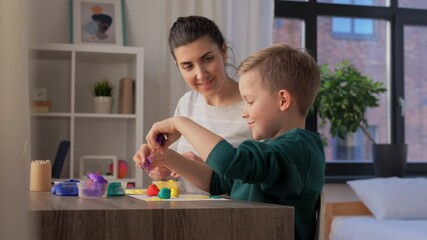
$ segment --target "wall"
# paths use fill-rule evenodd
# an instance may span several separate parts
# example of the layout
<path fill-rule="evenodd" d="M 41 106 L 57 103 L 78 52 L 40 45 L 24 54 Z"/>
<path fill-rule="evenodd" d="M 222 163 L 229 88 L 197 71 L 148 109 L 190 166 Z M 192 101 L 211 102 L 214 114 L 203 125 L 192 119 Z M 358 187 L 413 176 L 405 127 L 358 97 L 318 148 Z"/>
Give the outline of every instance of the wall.
<path fill-rule="evenodd" d="M 181 78 L 172 58 L 169 53 L 167 38 L 169 29 L 174 19 L 172 19 L 169 1 L 161 0 L 157 1 L 143 0 L 126 0 L 125 5 L 127 46 L 131 46 L 144 47 L 145 54 L 144 65 L 145 72 L 144 77 L 144 135 L 155 121 L 165 118 L 172 115 L 179 97 L 188 90 L 184 82 Z M 70 16 L 69 11 L 69 2 L 64 0 L 60 1 L 52 0 L 38 0 L 38 4 L 35 6 L 34 11 L 39 13 L 36 18 L 32 19 L 33 25 L 31 26 L 37 34 L 32 37 L 32 42 L 43 43 L 69 43 L 69 20 Z M 173 76 L 168 75 L 172 68 Z M 166 21 L 167 17 L 172 20 Z"/>
<path fill-rule="evenodd" d="M 171 116 L 179 99 L 183 93 L 189 90 L 182 79 L 170 54 L 167 41 L 169 29 L 177 17 L 197 14 L 205 16 L 214 20 L 222 31 L 234 52 L 234 59 L 232 63 L 236 65 L 249 54 L 271 44 L 272 40 L 270 35 L 273 18 L 274 2 L 268 2 L 260 0 L 235 0 L 231 1 L 225 0 L 182 0 L 178 1 L 164 0 L 125 0 L 126 32 L 128 46 L 144 47 L 145 54 L 144 65 L 144 135 L 155 121 Z M 36 42 L 61 43 L 69 43 L 69 0 L 38 0 L 34 10 L 39 13 L 36 18 L 32 19 L 34 29 L 38 34 L 32 39 Z"/>
<path fill-rule="evenodd" d="M 144 47 L 145 54 L 144 65 L 144 135 L 155 121 L 165 118 L 172 115 L 179 98 L 182 94 L 188 90 L 184 82 L 181 78 L 172 58 L 169 53 L 167 38 L 169 29 L 176 18 L 172 12 L 173 2 L 162 0 L 158 1 L 140 0 L 126 0 L 125 5 L 127 37 L 127 46 Z M 34 6 L 34 12 L 42 13 L 33 16 L 31 28 L 37 33 L 33 37 L 33 42 L 42 43 L 68 43 L 70 34 L 69 29 L 70 22 L 69 1 L 65 0 L 38 0 L 38 4 Z M 171 71 L 173 75 L 168 75 Z"/>

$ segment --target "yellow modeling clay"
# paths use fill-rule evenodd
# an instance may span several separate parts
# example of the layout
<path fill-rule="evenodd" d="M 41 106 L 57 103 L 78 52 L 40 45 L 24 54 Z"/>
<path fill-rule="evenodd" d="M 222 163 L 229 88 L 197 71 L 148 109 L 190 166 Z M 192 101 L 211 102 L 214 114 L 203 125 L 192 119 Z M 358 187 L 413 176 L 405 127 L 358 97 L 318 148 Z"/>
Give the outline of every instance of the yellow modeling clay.
<path fill-rule="evenodd" d="M 178 197 L 180 194 L 180 192 L 178 188 L 172 187 L 171 190 L 171 197 L 174 198 Z"/>
<path fill-rule="evenodd" d="M 126 189 L 125 192 L 125 194 L 130 195 L 135 195 L 146 194 L 146 189 Z"/>

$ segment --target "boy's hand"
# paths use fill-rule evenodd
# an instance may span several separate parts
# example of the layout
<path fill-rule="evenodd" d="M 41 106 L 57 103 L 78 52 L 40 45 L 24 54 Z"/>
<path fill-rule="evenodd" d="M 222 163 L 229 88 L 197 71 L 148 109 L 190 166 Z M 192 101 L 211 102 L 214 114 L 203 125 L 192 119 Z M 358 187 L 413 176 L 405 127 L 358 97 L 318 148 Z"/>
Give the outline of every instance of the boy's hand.
<path fill-rule="evenodd" d="M 148 145 L 151 149 L 155 149 L 155 151 L 165 152 L 171 144 L 181 137 L 181 133 L 176 130 L 175 126 L 175 122 L 176 118 L 170 118 L 165 120 L 154 123 L 152 127 L 148 133 L 146 137 L 146 140 Z M 162 144 L 160 144 L 157 140 L 156 142 L 158 134 L 162 134 L 166 135 L 166 141 Z"/>
<path fill-rule="evenodd" d="M 190 159 L 194 161 L 205 163 L 202 158 L 201 158 L 193 152 L 189 151 L 189 152 L 182 153 L 180 154 L 186 158 Z M 180 177 L 181 176 L 177 173 L 173 171 L 171 171 L 170 174 L 171 177 L 176 178 Z"/>
<path fill-rule="evenodd" d="M 203 159 L 199 156 L 194 153 L 195 152 L 190 151 L 188 152 L 183 153 L 180 155 L 182 155 L 186 158 L 191 159 L 191 160 L 200 162 L 205 163 Z"/>

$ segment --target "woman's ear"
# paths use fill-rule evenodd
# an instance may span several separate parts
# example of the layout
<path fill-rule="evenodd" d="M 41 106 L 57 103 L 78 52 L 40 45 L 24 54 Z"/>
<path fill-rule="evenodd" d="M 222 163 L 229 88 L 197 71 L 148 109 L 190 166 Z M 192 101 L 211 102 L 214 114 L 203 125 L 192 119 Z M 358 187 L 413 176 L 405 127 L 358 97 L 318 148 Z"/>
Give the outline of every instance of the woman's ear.
<path fill-rule="evenodd" d="M 281 89 L 279 92 L 280 108 L 281 111 L 285 111 L 290 108 L 292 99 L 292 96 L 289 91 L 285 90 L 286 89 Z"/>
<path fill-rule="evenodd" d="M 221 49 L 222 54 L 224 63 L 227 61 L 227 45 L 228 44 L 224 43 Z"/>

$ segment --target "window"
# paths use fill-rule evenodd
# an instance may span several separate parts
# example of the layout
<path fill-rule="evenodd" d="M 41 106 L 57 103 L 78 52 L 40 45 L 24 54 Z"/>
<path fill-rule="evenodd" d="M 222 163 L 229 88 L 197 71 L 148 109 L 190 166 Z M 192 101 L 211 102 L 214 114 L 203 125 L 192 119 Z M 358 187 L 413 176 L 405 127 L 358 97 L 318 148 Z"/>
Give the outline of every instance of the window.
<path fill-rule="evenodd" d="M 337 17 L 332 18 L 332 31 L 335 38 L 361 39 L 373 39 L 375 36 L 375 30 L 374 21 L 370 19 L 349 18 Z"/>
<path fill-rule="evenodd" d="M 352 39 L 375 39 L 375 29 L 374 20 L 370 19 L 357 18 L 339 17 L 333 17 L 331 22 L 332 24 L 332 33 L 335 38 Z M 343 4 L 366 5 L 373 5 L 373 0 L 332 0 L 333 3 Z"/>
<path fill-rule="evenodd" d="M 273 35 L 273 41 L 277 43 L 278 42 L 284 42 L 294 47 L 299 48 L 304 46 L 303 38 L 304 30 L 304 22 L 299 19 L 285 18 L 274 18 Z"/>
<path fill-rule="evenodd" d="M 316 2 L 327 3 L 340 4 L 347 5 L 351 5 L 370 6 L 386 6 L 388 1 L 384 0 L 319 0 Z M 418 0 L 405 0 L 408 1 L 420 1 Z M 398 0 L 401 1 L 403 0 Z"/>
<path fill-rule="evenodd" d="M 355 133 L 343 140 L 337 137 L 334 138 L 332 142 L 332 148 L 334 151 L 332 159 L 339 161 L 372 161 L 372 146 L 366 136 L 360 128 Z M 371 136 L 375 139 L 376 137 L 376 127 L 370 126 L 368 130 Z"/>
<path fill-rule="evenodd" d="M 404 98 L 400 99 L 405 103 L 401 113 L 405 115 L 405 140 L 408 145 L 408 161 L 414 162 L 419 161 L 426 161 L 427 157 L 427 123 L 426 119 L 427 115 L 427 84 L 426 80 L 427 72 L 425 65 L 427 61 L 427 26 L 406 25 L 403 30 L 404 32 L 404 79 L 405 91 Z"/>
<path fill-rule="evenodd" d="M 427 61 L 425 47 L 427 40 L 427 10 L 425 1 L 411 0 L 327 0 L 291 1 L 275 0 L 275 17 L 283 22 L 275 22 L 274 40 L 294 45 L 301 40 L 301 46 L 307 48 L 313 55 L 319 64 L 328 64 L 332 67 L 342 59 L 349 59 L 365 75 L 376 81 L 382 81 L 387 89 L 387 93 L 380 97 L 380 107 L 370 110 L 367 114 L 369 129 L 378 143 L 408 143 L 408 161 L 406 174 L 410 176 L 427 175 L 427 128 L 424 120 L 427 115 L 427 94 L 425 80 L 426 72 L 422 64 Z M 325 151 L 327 158 L 326 175 L 329 182 L 340 182 L 351 179 L 365 177 L 372 177 L 374 173 L 372 161 L 372 146 L 360 130 L 343 141 L 329 137 Z M 318 119 L 314 116 L 307 118 L 306 127 L 310 130 L 328 133 L 328 129 L 320 129 L 317 125 Z M 291 20 L 294 24 L 286 25 Z"/>
<path fill-rule="evenodd" d="M 427 9 L 427 1 L 417 0 L 398 0 L 399 7 L 406 8 L 424 9 Z"/>
<path fill-rule="evenodd" d="M 372 41 L 368 39 L 356 39 L 352 38 L 338 39 L 331 32 L 329 27 L 335 16 L 317 16 L 317 60 L 318 64 L 328 64 L 331 70 L 338 63 L 344 59 L 349 60 L 364 75 L 377 82 L 382 82 L 384 86 L 388 86 L 390 79 L 386 69 L 390 69 L 389 65 L 387 48 L 390 44 L 388 40 L 390 34 L 387 30 L 387 21 L 383 20 L 371 20 L 384 30 L 378 32 L 377 41 Z M 326 160 L 331 162 L 344 161 L 348 162 L 353 161 L 357 162 L 372 161 L 371 155 L 371 147 L 363 147 L 367 145 L 373 144 L 368 138 L 359 138 L 359 142 L 352 139 L 347 139 L 343 141 L 339 141 L 330 137 L 326 137 L 328 145 L 325 146 Z M 368 109 L 366 118 L 371 126 L 375 126 L 379 133 L 377 137 L 376 141 L 380 143 L 384 143 L 389 141 L 389 131 L 388 129 L 390 116 L 388 110 L 387 94 L 383 94 L 379 96 L 380 100 L 380 107 Z M 324 136 L 329 136 L 329 126 L 317 129 Z M 340 144 L 333 144 L 338 141 Z M 360 129 L 358 132 L 363 133 Z M 348 142 L 347 146 L 343 145 Z"/>

